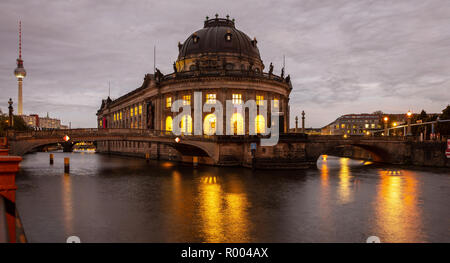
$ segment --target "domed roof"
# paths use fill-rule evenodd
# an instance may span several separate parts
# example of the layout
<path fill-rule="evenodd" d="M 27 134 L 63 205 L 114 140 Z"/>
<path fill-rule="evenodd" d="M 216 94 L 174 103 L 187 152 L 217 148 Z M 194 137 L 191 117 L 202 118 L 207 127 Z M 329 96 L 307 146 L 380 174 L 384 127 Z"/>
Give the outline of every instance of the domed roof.
<path fill-rule="evenodd" d="M 179 53 L 178 60 L 180 60 L 195 55 L 206 53 L 232 53 L 239 56 L 248 57 L 260 60 L 261 61 L 256 39 L 252 40 L 243 32 L 235 28 L 234 20 L 219 18 L 218 19 L 216 14 L 216 18 L 206 20 L 204 24 L 204 28 L 197 31 L 189 36 L 183 44 L 179 44 Z"/>

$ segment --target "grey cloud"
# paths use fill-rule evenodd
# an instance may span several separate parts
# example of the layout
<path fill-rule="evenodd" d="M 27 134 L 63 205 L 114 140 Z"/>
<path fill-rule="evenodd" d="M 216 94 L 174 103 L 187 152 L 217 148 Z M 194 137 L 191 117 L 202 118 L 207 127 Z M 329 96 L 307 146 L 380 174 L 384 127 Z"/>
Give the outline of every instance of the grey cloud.
<path fill-rule="evenodd" d="M 450 6 L 446 0 L 431 0 L 363 1 L 335 0 L 249 1 L 230 2 L 198 0 L 192 1 L 107 1 L 54 1 L 46 0 L 26 1 L 4 0 L 0 3 L 0 107 L 4 109 L 9 97 L 17 98 L 17 83 L 12 73 L 17 55 L 17 21 L 22 18 L 24 35 L 23 54 L 28 75 L 24 82 L 24 109 L 26 113 L 51 114 L 72 122 L 74 127 L 95 126 L 95 113 L 101 101 L 108 93 L 108 80 L 111 84 L 111 96 L 117 97 L 140 86 L 144 75 L 153 70 L 153 45 L 157 46 L 157 67 L 168 74 L 177 56 L 177 43 L 185 40 L 188 35 L 201 28 L 205 15 L 213 16 L 217 12 L 222 16 L 229 14 L 236 19 L 238 28 L 257 39 L 262 58 L 266 65 L 274 61 L 275 73 L 280 71 L 284 54 L 286 58 L 286 72 L 291 75 L 294 88 L 291 97 L 292 116 L 304 110 L 308 112 L 307 126 L 322 126 L 342 114 L 354 112 L 369 112 L 380 109 L 384 111 L 403 112 L 408 109 L 418 111 L 423 108 L 431 112 L 438 112 L 450 102 L 449 82 L 450 58 Z"/>

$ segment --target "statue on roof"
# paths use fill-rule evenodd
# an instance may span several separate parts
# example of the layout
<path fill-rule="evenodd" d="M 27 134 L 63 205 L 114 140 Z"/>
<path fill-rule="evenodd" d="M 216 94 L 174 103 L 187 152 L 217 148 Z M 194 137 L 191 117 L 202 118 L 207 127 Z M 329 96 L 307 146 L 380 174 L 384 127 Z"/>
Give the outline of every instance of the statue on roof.
<path fill-rule="evenodd" d="M 269 68 L 269 75 L 272 75 L 274 67 L 273 66 L 272 62 L 271 61 Z"/>

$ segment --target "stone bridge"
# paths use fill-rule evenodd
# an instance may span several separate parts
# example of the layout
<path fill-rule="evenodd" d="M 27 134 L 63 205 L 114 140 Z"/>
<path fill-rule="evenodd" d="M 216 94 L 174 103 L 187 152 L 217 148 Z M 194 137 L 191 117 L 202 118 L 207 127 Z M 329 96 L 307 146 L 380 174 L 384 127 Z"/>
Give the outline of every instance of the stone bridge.
<path fill-rule="evenodd" d="M 374 161 L 393 164 L 408 164 L 441 167 L 450 167 L 450 163 L 445 156 L 446 142 L 419 142 L 411 137 L 393 137 L 351 136 L 345 138 L 341 136 L 319 135 L 311 135 L 292 133 L 280 135 L 279 143 L 274 146 L 259 146 L 260 136 L 200 136 L 188 135 L 178 137 L 169 132 L 161 131 L 133 129 L 110 129 L 78 129 L 47 131 L 37 131 L 8 133 L 8 138 L 11 155 L 23 155 L 44 146 L 59 143 L 70 148 L 77 142 L 96 142 L 98 152 L 112 153 L 137 156 L 143 156 L 150 154 L 151 158 L 175 160 L 187 162 L 195 161 L 201 163 L 226 166 L 237 165 L 261 168 L 301 168 L 315 166 L 320 155 L 325 154 L 365 159 L 370 159 Z M 256 143 L 257 149 L 252 154 L 251 143 Z M 66 135 L 71 139 L 67 142 L 63 139 Z"/>

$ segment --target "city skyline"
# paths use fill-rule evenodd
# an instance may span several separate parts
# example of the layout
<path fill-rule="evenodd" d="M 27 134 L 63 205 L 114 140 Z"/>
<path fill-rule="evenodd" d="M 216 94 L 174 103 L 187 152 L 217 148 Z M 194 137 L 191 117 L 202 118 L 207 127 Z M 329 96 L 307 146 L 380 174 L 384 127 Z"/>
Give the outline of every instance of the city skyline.
<path fill-rule="evenodd" d="M 275 73 L 279 74 L 283 63 L 283 55 L 286 55 L 286 74 L 290 74 L 294 89 L 291 94 L 291 127 L 295 127 L 295 118 L 303 109 L 306 113 L 306 127 L 322 127 L 344 114 L 365 112 L 370 113 L 377 110 L 393 113 L 412 111 L 440 112 L 450 102 L 449 84 L 450 56 L 450 33 L 446 28 L 450 19 L 445 15 L 450 7 L 437 1 L 400 1 L 388 6 L 381 3 L 342 1 L 327 1 L 315 4 L 309 1 L 284 2 L 269 9 L 266 3 L 253 3 L 252 15 L 245 11 L 244 3 L 230 5 L 200 1 L 189 3 L 134 2 L 125 6 L 116 1 L 106 6 L 85 1 L 74 3 L 52 3 L 45 1 L 30 2 L 27 9 L 11 0 L 1 3 L 0 33 L 3 44 L 0 48 L 0 81 L 2 85 L 0 100 L 5 102 L 0 108 L 5 112 L 7 99 L 17 100 L 16 79 L 12 73 L 17 55 L 17 27 L 20 19 L 23 24 L 23 57 L 27 62 L 28 77 L 24 84 L 24 114 L 50 112 L 64 120 L 72 122 L 72 127 L 95 127 L 98 105 L 108 94 L 108 82 L 111 82 L 111 95 L 113 99 L 140 86 L 145 74 L 153 72 L 153 45 L 157 47 L 156 66 L 165 74 L 172 72 L 172 64 L 178 53 L 177 44 L 200 26 L 207 15 L 211 17 L 217 12 L 221 17 L 228 14 L 238 22 L 238 28 L 246 31 L 251 38 L 256 37 L 267 72 L 270 62 L 274 63 Z"/>

